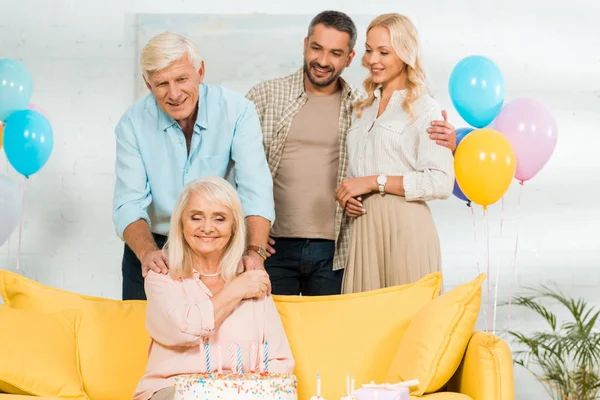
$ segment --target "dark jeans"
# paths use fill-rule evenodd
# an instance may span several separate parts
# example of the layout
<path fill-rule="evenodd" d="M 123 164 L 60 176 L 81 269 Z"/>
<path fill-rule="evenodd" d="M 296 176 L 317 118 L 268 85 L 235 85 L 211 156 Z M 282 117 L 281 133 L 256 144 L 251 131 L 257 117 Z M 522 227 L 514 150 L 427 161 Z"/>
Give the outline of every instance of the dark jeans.
<path fill-rule="evenodd" d="M 125 244 L 122 262 L 122 292 L 123 300 L 146 300 L 146 296 L 144 288 L 144 279 L 142 276 L 141 263 L 135 254 L 127 244 Z M 168 237 L 157 234 L 153 234 L 154 238 L 159 248 L 162 249 Z"/>
<path fill-rule="evenodd" d="M 343 270 L 332 271 L 335 246 L 334 240 L 316 239 L 282 238 L 274 238 L 276 253 L 265 260 L 265 268 L 270 277 L 272 288 L 272 293 L 278 295 L 297 295 L 310 296 L 340 294 L 343 275 Z"/>

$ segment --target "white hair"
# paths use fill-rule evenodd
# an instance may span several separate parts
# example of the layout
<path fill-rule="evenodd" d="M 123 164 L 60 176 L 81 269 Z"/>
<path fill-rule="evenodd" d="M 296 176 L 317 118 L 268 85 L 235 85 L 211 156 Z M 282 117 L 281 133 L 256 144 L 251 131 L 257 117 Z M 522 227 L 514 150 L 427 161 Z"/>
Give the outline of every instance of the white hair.
<path fill-rule="evenodd" d="M 140 65 L 145 79 L 148 80 L 152 73 L 165 68 L 172 63 L 181 59 L 187 57 L 197 71 L 201 65 L 201 60 L 198 49 L 190 40 L 183 35 L 171 32 L 164 32 L 152 38 L 145 46 L 142 51 L 140 58 Z"/>
<path fill-rule="evenodd" d="M 220 274 L 227 283 L 236 276 L 237 269 L 246 247 L 246 228 L 241 201 L 236 191 L 230 183 L 221 177 L 209 176 L 189 182 L 180 194 L 173 211 L 170 222 L 170 229 L 165 249 L 168 257 L 170 274 L 173 279 L 191 277 L 193 269 L 193 262 L 192 251 L 183 234 L 182 215 L 191 195 L 195 195 L 208 202 L 222 205 L 229 209 L 233 218 L 232 236 L 224 249 L 220 262 Z"/>

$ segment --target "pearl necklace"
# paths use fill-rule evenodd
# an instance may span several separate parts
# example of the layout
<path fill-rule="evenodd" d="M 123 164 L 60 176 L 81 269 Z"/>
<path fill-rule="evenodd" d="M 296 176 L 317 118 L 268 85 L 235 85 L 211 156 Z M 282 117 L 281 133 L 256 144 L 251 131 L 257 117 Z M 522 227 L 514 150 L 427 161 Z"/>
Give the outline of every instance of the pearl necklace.
<path fill-rule="evenodd" d="M 210 277 L 214 277 L 220 275 L 220 272 L 219 272 L 212 274 L 206 274 L 199 271 L 198 272 L 201 276 Z"/>

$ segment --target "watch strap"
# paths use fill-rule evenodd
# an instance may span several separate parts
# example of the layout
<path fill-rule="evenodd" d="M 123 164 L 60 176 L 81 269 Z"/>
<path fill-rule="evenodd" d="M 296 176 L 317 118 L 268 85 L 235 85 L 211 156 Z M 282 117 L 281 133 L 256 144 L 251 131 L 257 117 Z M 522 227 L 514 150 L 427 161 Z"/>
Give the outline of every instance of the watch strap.
<path fill-rule="evenodd" d="M 248 245 L 247 250 L 255 251 L 259 256 L 265 260 L 267 259 L 267 254 L 265 250 L 261 247 L 253 245 Z"/>

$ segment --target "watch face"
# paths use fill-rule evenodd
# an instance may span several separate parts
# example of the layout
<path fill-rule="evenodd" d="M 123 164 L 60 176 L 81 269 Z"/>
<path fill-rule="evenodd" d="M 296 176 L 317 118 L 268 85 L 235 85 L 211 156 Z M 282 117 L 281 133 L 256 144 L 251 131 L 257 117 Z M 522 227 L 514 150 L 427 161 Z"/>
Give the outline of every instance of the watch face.
<path fill-rule="evenodd" d="M 387 178 L 386 177 L 381 175 L 382 176 L 378 176 L 377 181 L 377 183 L 382 185 L 386 183 L 387 182 Z"/>

